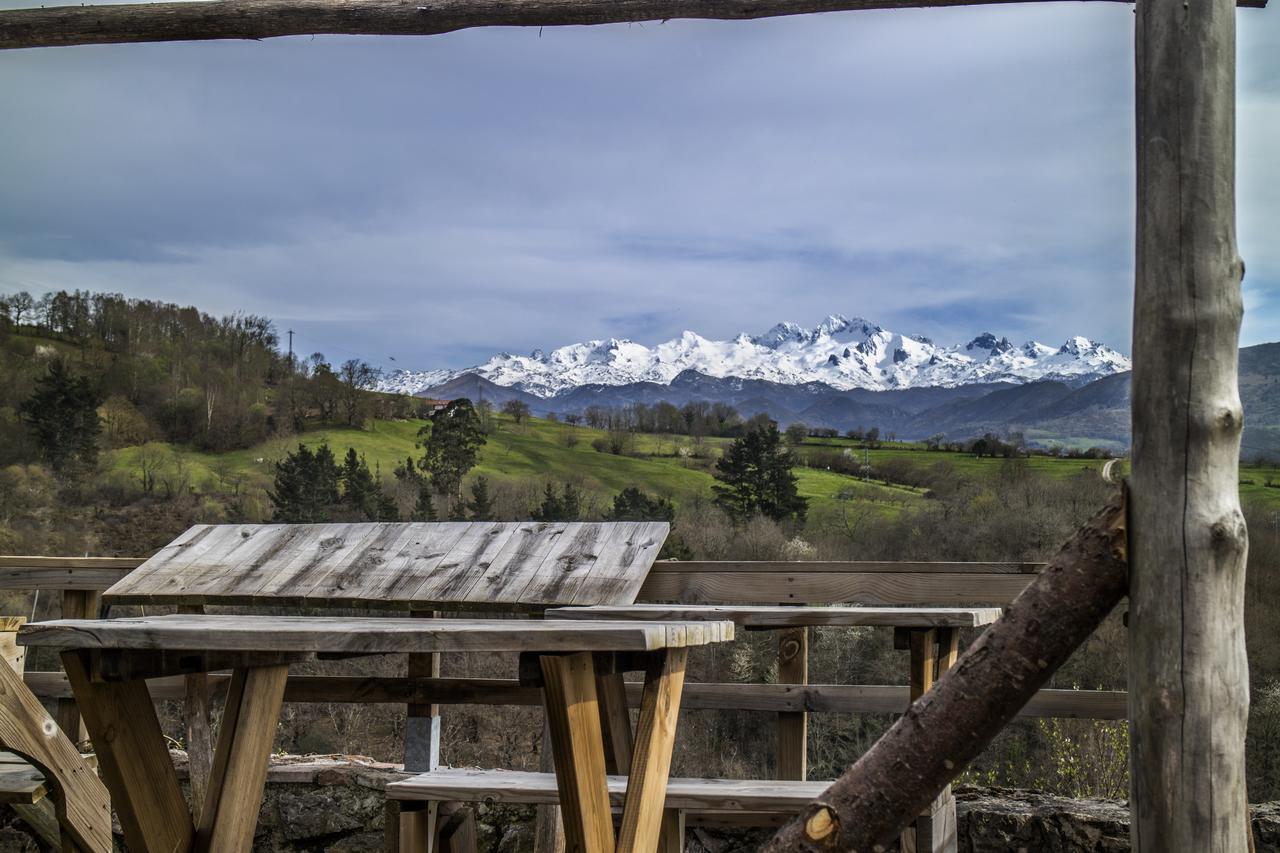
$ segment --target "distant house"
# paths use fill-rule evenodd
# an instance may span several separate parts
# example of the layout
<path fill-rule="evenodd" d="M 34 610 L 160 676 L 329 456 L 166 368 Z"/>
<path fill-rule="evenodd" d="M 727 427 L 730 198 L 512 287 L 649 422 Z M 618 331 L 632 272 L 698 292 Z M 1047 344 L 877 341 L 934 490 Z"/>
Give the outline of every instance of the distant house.
<path fill-rule="evenodd" d="M 435 399 L 429 399 L 423 398 L 423 405 L 429 407 L 431 412 L 434 413 L 440 411 L 449 405 L 453 400 Z"/>

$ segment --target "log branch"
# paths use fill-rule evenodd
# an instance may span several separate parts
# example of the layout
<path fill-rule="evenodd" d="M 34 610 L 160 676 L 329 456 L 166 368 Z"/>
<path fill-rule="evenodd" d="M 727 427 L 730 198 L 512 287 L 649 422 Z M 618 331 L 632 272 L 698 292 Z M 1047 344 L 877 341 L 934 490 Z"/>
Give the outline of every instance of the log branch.
<path fill-rule="evenodd" d="M 228 39 L 259 39 L 295 35 L 336 34 L 392 35 L 434 35 L 475 27 L 508 26 L 533 27 L 648 22 L 682 19 L 739 20 L 838 11 L 964 6 L 1046 1 L 1042 0 L 513 0 L 284 0 L 203 0 L 199 2 L 166 2 L 92 6 L 67 6 L 0 11 L 0 49 L 119 43 Z M 1238 0 L 1241 6 L 1264 7 L 1267 0 Z M 1131 0 L 1093 0 L 1097 2 L 1127 2 Z"/>
<path fill-rule="evenodd" d="M 900 831 L 973 760 L 1126 595 L 1128 570 L 1124 494 L 1118 495 L 1063 547 L 1040 576 L 1008 607 L 1002 617 L 974 642 L 953 667 L 893 725 L 868 752 L 825 791 L 823 795 L 778 832 L 765 849 L 766 853 L 789 851 L 848 851 L 864 853 L 886 849 Z"/>

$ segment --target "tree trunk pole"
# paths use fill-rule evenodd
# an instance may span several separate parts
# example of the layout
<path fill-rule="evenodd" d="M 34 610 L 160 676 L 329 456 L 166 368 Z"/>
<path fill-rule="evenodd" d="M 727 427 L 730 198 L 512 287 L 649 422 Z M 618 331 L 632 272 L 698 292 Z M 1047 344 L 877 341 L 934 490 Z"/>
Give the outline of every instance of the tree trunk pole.
<path fill-rule="evenodd" d="M 1243 598 L 1247 537 L 1238 497 L 1238 463 L 1242 417 L 1237 384 L 1238 332 L 1242 314 L 1240 284 L 1244 269 L 1235 246 L 1235 5 L 1229 0 L 1139 0 L 1136 10 L 1137 130 L 1137 238 L 1132 393 L 1130 681 L 1132 838 L 1135 851 L 1246 851 L 1248 824 L 1244 764 L 1248 677 L 1243 632 Z"/>
<path fill-rule="evenodd" d="M 1076 534 L 994 624 L 977 639 L 937 683 L 908 709 L 881 739 L 815 801 L 780 831 L 763 850 L 767 853 L 786 851 L 864 853 L 886 850 L 895 838 L 996 735 L 1125 596 L 1127 580 L 1124 501 L 1118 497 Z"/>

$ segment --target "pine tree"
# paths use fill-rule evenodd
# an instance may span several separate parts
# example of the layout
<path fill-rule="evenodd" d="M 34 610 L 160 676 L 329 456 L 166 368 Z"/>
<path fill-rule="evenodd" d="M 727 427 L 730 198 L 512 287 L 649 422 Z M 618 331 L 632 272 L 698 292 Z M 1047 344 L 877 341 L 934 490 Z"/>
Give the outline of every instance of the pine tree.
<path fill-rule="evenodd" d="M 673 521 L 675 517 L 675 510 L 670 500 L 664 497 L 653 497 L 636 487 L 628 487 L 614 497 L 612 509 L 606 515 L 607 520 L 620 521 Z"/>
<path fill-rule="evenodd" d="M 62 359 L 56 358 L 50 363 L 48 372 L 38 380 L 34 391 L 21 406 L 21 415 L 32 433 L 42 457 L 55 472 L 62 472 L 74 461 L 88 468 L 96 464 L 101 424 L 97 409 L 104 399 L 86 377 L 73 377 Z"/>
<path fill-rule="evenodd" d="M 471 519 L 475 521 L 493 521 L 493 503 L 489 494 L 487 477 L 478 476 L 472 484 L 470 501 L 466 504 Z"/>
<path fill-rule="evenodd" d="M 715 477 L 721 484 L 714 487 L 717 496 L 715 502 L 736 519 L 742 519 L 758 513 L 777 521 L 793 518 L 802 522 L 807 512 L 807 500 L 798 494 L 797 479 L 792 470 L 794 462 L 792 455 L 781 443 L 781 436 L 773 422 L 765 424 L 755 424 L 731 444 L 717 463 Z"/>
<path fill-rule="evenodd" d="M 380 502 L 382 491 L 369 469 L 367 463 L 363 457 L 358 456 L 354 448 L 349 448 L 345 457 L 341 473 L 343 488 L 342 502 L 356 512 L 362 514 L 369 520 L 379 520 L 382 513 Z"/>
<path fill-rule="evenodd" d="M 435 507 L 432 491 L 424 479 L 420 484 L 417 501 L 411 516 L 411 521 L 424 522 L 434 522 L 438 520 L 438 516 Z"/>
<path fill-rule="evenodd" d="M 339 485 L 343 474 L 327 444 L 321 444 L 314 453 L 305 445 L 299 444 L 298 450 L 276 464 L 274 488 L 268 493 L 274 507 L 273 520 L 290 523 L 318 523 L 330 520 L 334 509 L 342 500 Z"/>
<path fill-rule="evenodd" d="M 562 493 L 558 493 L 554 485 L 548 481 L 545 487 L 542 503 L 531 511 L 531 515 L 534 521 L 549 522 L 572 521 L 580 519 L 581 514 L 581 492 L 571 483 L 565 483 Z"/>

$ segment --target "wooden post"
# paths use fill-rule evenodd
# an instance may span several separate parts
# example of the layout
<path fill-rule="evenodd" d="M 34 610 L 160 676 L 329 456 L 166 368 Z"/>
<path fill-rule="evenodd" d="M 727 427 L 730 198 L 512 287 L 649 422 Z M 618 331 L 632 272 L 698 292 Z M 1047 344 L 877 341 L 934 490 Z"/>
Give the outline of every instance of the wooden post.
<path fill-rule="evenodd" d="M 208 674 L 203 672 L 184 676 L 184 714 L 190 788 L 190 798 L 193 814 L 198 820 L 199 812 L 204 800 L 213 760 L 213 742 L 210 709 L 211 695 Z M 179 605 L 178 613 L 199 614 L 204 612 L 203 605 Z"/>
<path fill-rule="evenodd" d="M 435 770 L 439 766 L 440 746 L 440 727 L 439 704 L 410 704 L 407 709 L 404 767 L 406 771 L 423 772 Z M 441 656 L 437 653 L 408 655 L 407 674 L 408 678 L 439 678 L 441 670 Z M 434 611 L 411 611 L 412 616 L 431 619 L 437 615 Z"/>
<path fill-rule="evenodd" d="M 1248 677 L 1243 631 L 1243 599 L 1247 536 L 1239 504 L 1237 476 L 1242 414 L 1236 383 L 1243 264 L 1237 255 L 1235 217 L 1235 5 L 1229 0 L 1138 0 L 1136 11 L 1137 139 L 1137 228 L 1132 390 L 1130 681 L 1132 842 L 1139 853 L 1174 850 L 1243 851 L 1248 847 L 1244 755 Z"/>
<path fill-rule="evenodd" d="M 62 619 L 97 619 L 101 598 L 100 592 L 83 590 L 63 590 L 61 594 Z M 88 735 L 77 706 L 75 699 L 58 699 L 56 710 L 56 720 L 59 727 L 74 743 L 83 744 L 88 740 Z"/>
<path fill-rule="evenodd" d="M 807 775 L 807 712 L 779 712 L 778 717 L 777 778 L 781 780 L 805 780 Z M 779 642 L 777 680 L 781 684 L 808 684 L 809 631 L 807 627 L 798 627 L 780 631 Z"/>

